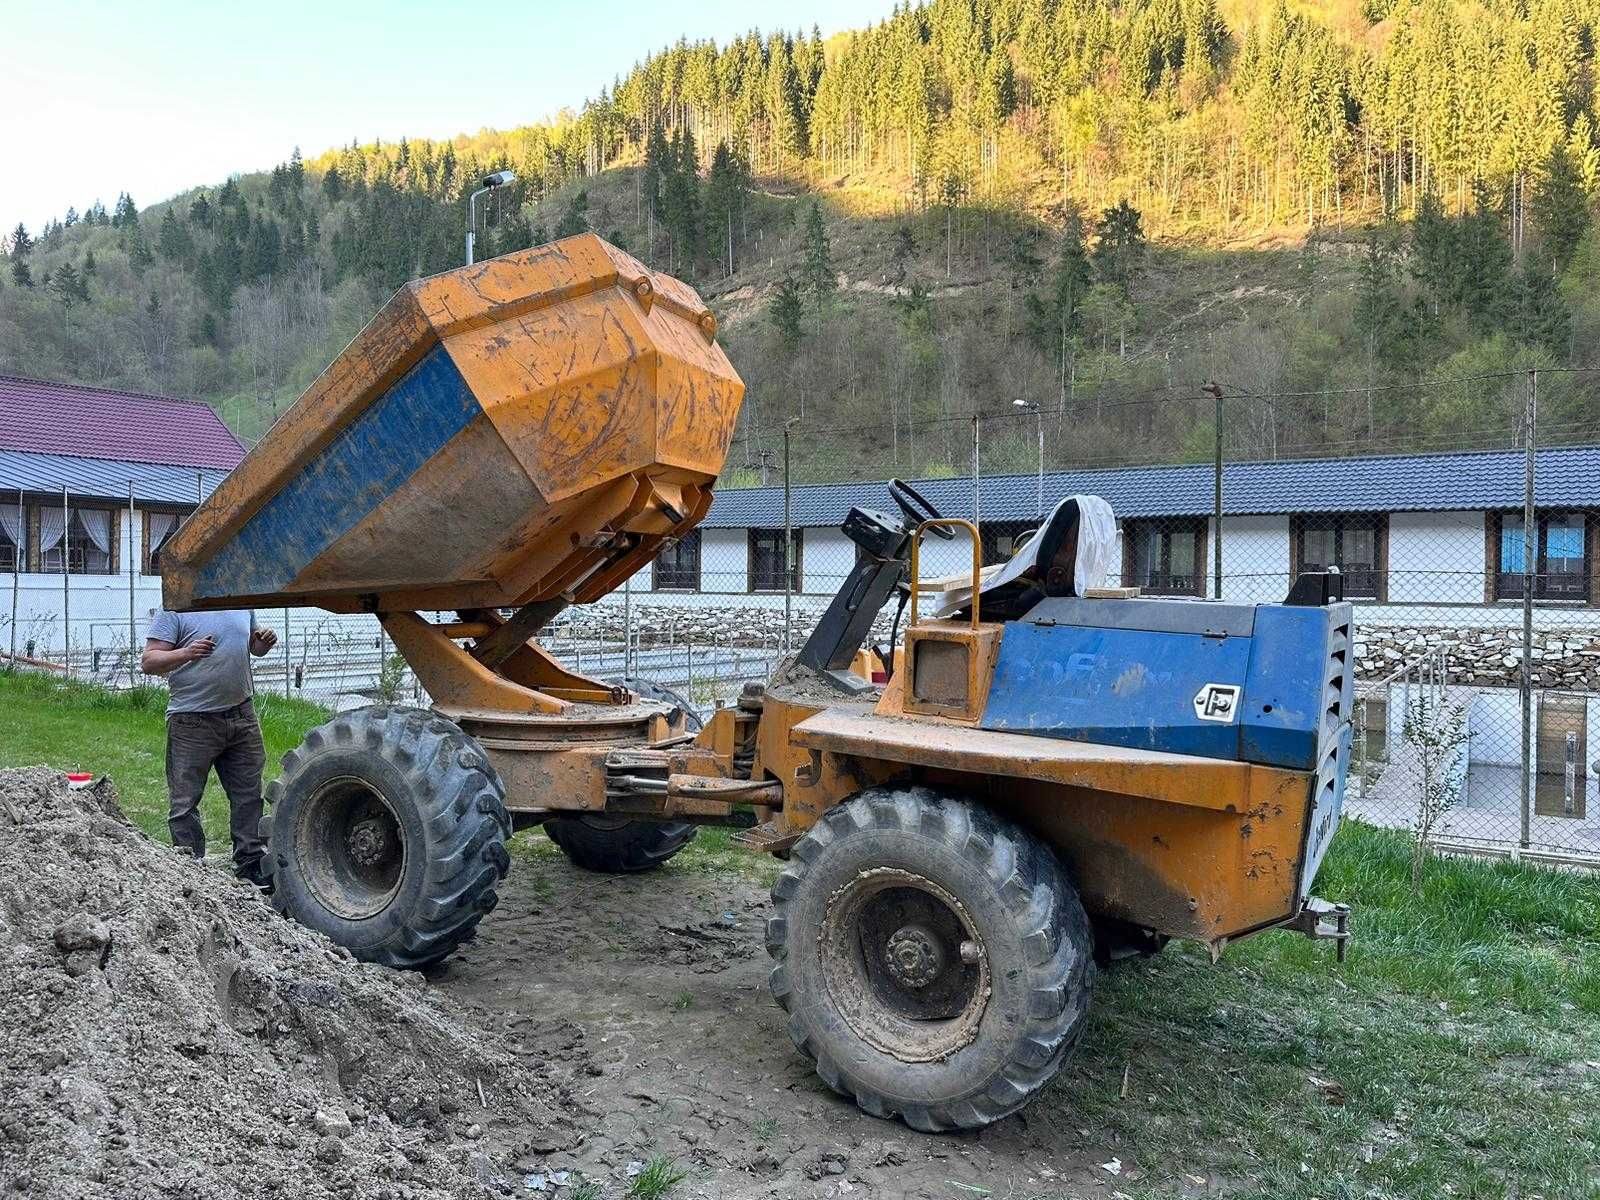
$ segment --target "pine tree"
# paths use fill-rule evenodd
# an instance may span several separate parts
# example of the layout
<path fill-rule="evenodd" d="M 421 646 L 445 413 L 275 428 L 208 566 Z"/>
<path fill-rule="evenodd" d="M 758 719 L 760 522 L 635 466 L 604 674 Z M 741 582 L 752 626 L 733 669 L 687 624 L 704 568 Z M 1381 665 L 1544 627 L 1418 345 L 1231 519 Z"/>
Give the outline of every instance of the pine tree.
<path fill-rule="evenodd" d="M 69 228 L 78 223 L 79 217 L 75 207 L 69 206 L 63 221 L 64 225 Z"/>
<path fill-rule="evenodd" d="M 83 268 L 83 272 L 86 278 L 93 278 L 97 273 L 97 262 L 93 251 L 90 250 L 86 252 Z"/>
<path fill-rule="evenodd" d="M 13 283 L 20 287 L 30 288 L 34 286 L 31 270 L 26 258 L 13 255 L 11 259 L 11 272 Z"/>
<path fill-rule="evenodd" d="M 131 196 L 126 192 L 120 193 L 111 221 L 112 227 L 125 228 L 137 227 L 138 222 L 138 211 Z"/>
<path fill-rule="evenodd" d="M 792 354 L 798 348 L 803 336 L 804 301 L 800 285 L 792 275 L 785 275 L 776 288 L 769 306 L 768 313 L 786 351 Z"/>
<path fill-rule="evenodd" d="M 1566 360 L 1571 350 L 1571 314 L 1557 287 L 1555 274 L 1541 261 L 1536 262 L 1530 257 L 1517 272 L 1515 281 L 1517 330 L 1520 340 L 1529 345 L 1543 348 L 1558 361 Z"/>
<path fill-rule="evenodd" d="M 297 202 L 304 186 L 305 176 L 304 165 L 299 147 L 293 149 L 286 173 L 292 196 Z"/>
<path fill-rule="evenodd" d="M 190 219 L 196 226 L 207 229 L 211 229 L 212 211 L 212 206 L 206 194 L 202 190 L 190 205 L 189 213 Z"/>
<path fill-rule="evenodd" d="M 831 259 L 831 248 L 818 201 L 814 199 L 806 216 L 804 256 L 800 279 L 805 291 L 811 296 L 816 312 L 819 328 L 825 306 L 836 290 L 837 282 Z"/>
<path fill-rule="evenodd" d="M 670 149 L 659 121 L 654 121 L 651 126 L 645 145 L 644 163 L 641 174 L 642 201 L 648 226 L 649 255 L 654 256 L 655 224 L 658 219 L 662 219 L 664 182 L 666 176 L 671 169 Z"/>
<path fill-rule="evenodd" d="M 13 231 L 9 239 L 9 253 L 13 259 L 25 258 L 34 245 L 24 223 L 19 222 Z"/>
<path fill-rule="evenodd" d="M 330 166 L 324 174 L 321 186 L 322 193 L 326 199 L 332 203 L 337 203 L 343 194 L 343 179 L 337 164 Z"/>
<path fill-rule="evenodd" d="M 1513 293 L 1511 244 L 1503 225 L 1502 215 L 1494 203 L 1487 184 L 1480 180 L 1474 186 L 1474 202 L 1472 210 L 1460 219 L 1457 246 L 1460 263 L 1460 303 L 1475 329 L 1491 334 L 1506 316 Z"/>
<path fill-rule="evenodd" d="M 555 231 L 555 237 L 559 239 L 587 232 L 589 228 L 587 218 L 588 196 L 587 191 L 579 191 L 565 209 Z"/>
<path fill-rule="evenodd" d="M 162 217 L 157 238 L 157 250 L 163 258 L 178 262 L 186 262 L 193 252 L 193 241 L 184 223 L 177 215 L 175 209 L 169 207 Z"/>
<path fill-rule="evenodd" d="M 705 225 L 708 248 L 713 248 L 727 275 L 731 276 L 735 269 L 734 217 L 742 206 L 745 188 L 745 180 L 738 161 L 724 140 L 719 141 L 713 156 L 706 187 L 705 202 Z"/>
<path fill-rule="evenodd" d="M 1533 208 L 1534 223 L 1541 259 L 1558 273 L 1565 268 L 1590 224 L 1590 215 L 1580 176 L 1566 145 L 1557 142 L 1546 162 L 1543 174 L 1536 187 Z"/>
<path fill-rule="evenodd" d="M 1142 215 L 1124 198 L 1115 206 L 1104 211 L 1097 229 L 1093 260 L 1096 276 L 1100 282 L 1113 284 L 1126 290 L 1132 272 L 1142 259 L 1147 245 L 1142 226 Z"/>
<path fill-rule="evenodd" d="M 1065 409 L 1073 373 L 1074 344 L 1083 327 L 1083 307 L 1090 291 L 1093 273 L 1083 221 L 1076 209 L 1070 209 L 1067 216 L 1056 258 L 1042 295 L 1028 295 L 1026 304 L 1030 319 L 1030 331 L 1037 345 L 1056 362 L 1061 406 Z"/>

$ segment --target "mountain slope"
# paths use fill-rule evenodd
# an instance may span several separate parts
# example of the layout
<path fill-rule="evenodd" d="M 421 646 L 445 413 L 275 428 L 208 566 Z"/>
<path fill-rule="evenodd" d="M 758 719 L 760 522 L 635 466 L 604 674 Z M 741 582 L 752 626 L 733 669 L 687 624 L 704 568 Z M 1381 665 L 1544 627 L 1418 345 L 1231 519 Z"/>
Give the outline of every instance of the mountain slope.
<path fill-rule="evenodd" d="M 0 370 L 204 396 L 248 439 L 257 435 L 403 280 L 458 263 L 467 189 L 487 170 L 512 167 L 520 178 L 481 203 L 480 253 L 498 253 L 588 227 L 697 284 L 720 312 L 730 353 L 752 387 L 735 461 L 753 470 L 776 450 L 782 421 L 798 415 L 805 472 L 966 470 L 972 412 L 989 414 L 985 469 L 1033 465 L 1034 422 L 1013 400 L 1050 410 L 1048 456 L 1063 463 L 1209 453 L 1211 414 L 1196 385 L 1216 377 L 1233 393 L 1275 394 L 1235 404 L 1225 433 L 1232 453 L 1270 454 L 1356 443 L 1379 448 L 1513 429 L 1516 398 L 1504 382 L 1395 389 L 1397 381 L 1443 380 L 1595 355 L 1600 260 L 1590 213 L 1600 174 L 1593 59 L 1600 0 L 1387 0 L 1317 5 L 1247 0 L 940 0 L 832 41 L 778 34 L 668 48 L 560 123 L 453 139 L 350 147 L 138 209 L 130 199 L 12 241 L 0 284 Z M 1594 384 L 1569 376 L 1546 399 L 1552 435 L 1583 436 L 1596 417 Z"/>

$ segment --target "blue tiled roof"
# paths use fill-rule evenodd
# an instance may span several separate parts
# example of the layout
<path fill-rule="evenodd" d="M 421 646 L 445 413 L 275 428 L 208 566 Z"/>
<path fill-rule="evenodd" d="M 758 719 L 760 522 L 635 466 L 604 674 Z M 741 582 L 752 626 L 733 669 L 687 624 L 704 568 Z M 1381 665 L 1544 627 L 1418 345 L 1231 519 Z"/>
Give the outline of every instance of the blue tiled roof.
<path fill-rule="evenodd" d="M 228 473 L 219 469 L 186 467 L 6 450 L 0 450 L 0 503 L 8 494 L 14 497 L 17 490 L 58 495 L 65 486 L 72 497 L 127 501 L 130 482 L 137 502 L 194 506 L 200 497 L 209 495 Z"/>
<path fill-rule="evenodd" d="M 1224 467 L 1224 513 L 1237 515 L 1333 512 L 1386 512 L 1515 509 L 1523 506 L 1524 456 L 1519 450 L 1234 463 Z M 1209 463 L 1045 473 L 1044 494 L 1047 507 L 1068 494 L 1095 494 L 1105 498 L 1119 517 L 1202 516 L 1213 511 L 1213 468 Z M 1540 506 L 1600 506 L 1600 445 L 1544 449 L 1536 457 L 1536 503 Z M 892 510 L 885 480 L 867 482 L 798 486 L 792 492 L 792 520 L 799 527 L 839 526 L 852 506 Z M 711 528 L 782 527 L 783 488 L 719 489 L 704 525 Z M 1037 475 L 987 476 L 980 481 L 981 516 L 986 520 L 1027 520 L 1036 514 Z M 911 481 L 945 516 L 972 517 L 971 477 Z"/>

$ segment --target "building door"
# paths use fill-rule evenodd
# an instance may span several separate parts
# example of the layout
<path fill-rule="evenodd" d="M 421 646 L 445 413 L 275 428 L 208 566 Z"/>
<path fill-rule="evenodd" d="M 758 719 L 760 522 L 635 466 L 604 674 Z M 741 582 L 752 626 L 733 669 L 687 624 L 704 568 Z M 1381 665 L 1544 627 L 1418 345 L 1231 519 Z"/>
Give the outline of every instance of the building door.
<path fill-rule="evenodd" d="M 1586 812 L 1587 764 L 1586 732 L 1588 700 L 1584 695 L 1546 692 L 1540 699 L 1537 718 L 1535 811 L 1542 816 L 1583 818 Z"/>

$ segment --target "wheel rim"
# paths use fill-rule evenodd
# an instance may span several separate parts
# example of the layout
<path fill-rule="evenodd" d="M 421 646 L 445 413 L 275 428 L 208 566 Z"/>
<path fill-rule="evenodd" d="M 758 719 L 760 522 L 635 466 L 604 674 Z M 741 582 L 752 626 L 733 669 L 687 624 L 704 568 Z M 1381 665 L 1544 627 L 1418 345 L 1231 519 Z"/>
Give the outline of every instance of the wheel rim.
<path fill-rule="evenodd" d="M 339 918 L 362 921 L 377 916 L 393 901 L 404 875 L 406 858 L 405 839 L 394 807 L 383 794 L 366 781 L 353 777 L 339 777 L 322 784 L 301 808 L 296 838 L 304 881 L 316 900 Z"/>
<path fill-rule="evenodd" d="M 818 941 L 820 966 L 827 990 L 838 1012 L 862 1040 L 904 1062 L 926 1062 L 945 1058 L 976 1038 L 990 991 L 988 955 L 966 909 L 948 891 L 920 874 L 884 867 L 861 874 L 830 897 Z"/>

